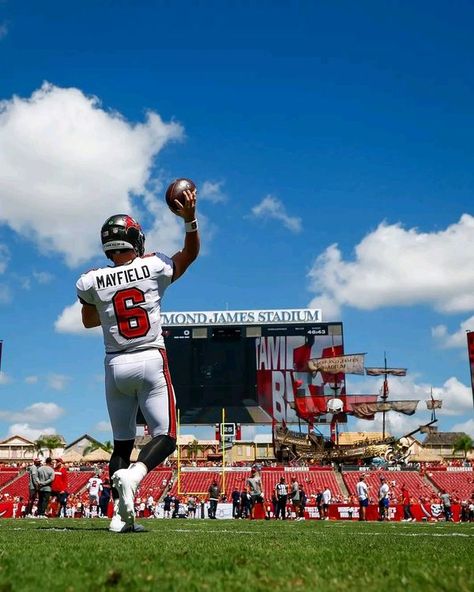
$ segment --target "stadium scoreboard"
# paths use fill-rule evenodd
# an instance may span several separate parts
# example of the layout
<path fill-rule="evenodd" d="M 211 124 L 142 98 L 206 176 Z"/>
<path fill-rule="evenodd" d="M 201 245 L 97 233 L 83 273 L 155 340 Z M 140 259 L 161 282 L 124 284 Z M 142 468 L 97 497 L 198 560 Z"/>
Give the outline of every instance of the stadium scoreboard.
<path fill-rule="evenodd" d="M 231 423 L 252 424 L 269 424 L 275 422 L 298 423 L 294 407 L 294 387 L 295 372 L 302 359 L 322 357 L 328 348 L 343 347 L 343 328 L 340 322 L 325 323 L 321 321 L 321 311 L 317 309 L 285 309 L 279 310 L 219 311 L 162 313 L 163 332 L 171 374 L 182 424 L 214 424 L 221 421 L 222 409 L 225 408 L 226 420 Z"/>

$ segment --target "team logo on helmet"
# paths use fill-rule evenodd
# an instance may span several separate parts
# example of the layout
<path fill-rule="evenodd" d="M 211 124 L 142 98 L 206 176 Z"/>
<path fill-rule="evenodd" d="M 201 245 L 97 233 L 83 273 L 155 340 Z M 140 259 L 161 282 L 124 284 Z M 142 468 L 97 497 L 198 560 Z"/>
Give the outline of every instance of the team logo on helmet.
<path fill-rule="evenodd" d="M 104 224 L 101 230 L 101 238 L 104 251 L 110 259 L 110 251 L 118 251 L 126 249 L 133 249 L 138 256 L 143 256 L 144 250 L 145 237 L 143 232 L 139 223 L 130 216 L 125 214 L 118 214 L 110 217 Z"/>

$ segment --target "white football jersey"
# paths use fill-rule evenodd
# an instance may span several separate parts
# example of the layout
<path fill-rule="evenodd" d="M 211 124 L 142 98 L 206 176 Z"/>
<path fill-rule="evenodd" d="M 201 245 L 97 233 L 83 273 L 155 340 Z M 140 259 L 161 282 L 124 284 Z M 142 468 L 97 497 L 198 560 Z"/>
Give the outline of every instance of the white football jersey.
<path fill-rule="evenodd" d="M 101 490 L 102 488 L 102 480 L 97 477 L 93 477 L 89 479 L 88 485 L 89 495 L 92 496 L 97 496 Z"/>
<path fill-rule="evenodd" d="M 81 302 L 93 305 L 97 308 L 103 330 L 105 349 L 107 353 L 116 353 L 137 351 L 154 347 L 165 347 L 161 326 L 161 300 L 166 289 L 171 282 L 173 273 L 173 261 L 161 252 L 136 258 L 128 265 L 109 267 L 92 270 L 82 275 L 77 282 L 76 287 L 78 296 Z"/>

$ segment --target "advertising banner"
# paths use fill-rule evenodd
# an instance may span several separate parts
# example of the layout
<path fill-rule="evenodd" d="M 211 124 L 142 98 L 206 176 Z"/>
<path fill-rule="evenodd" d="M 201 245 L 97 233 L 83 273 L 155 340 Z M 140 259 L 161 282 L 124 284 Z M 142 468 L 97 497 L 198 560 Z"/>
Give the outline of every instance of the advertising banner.
<path fill-rule="evenodd" d="M 333 357 L 335 348 L 338 355 L 342 348 L 342 335 L 312 335 L 268 336 L 257 338 L 255 342 L 257 385 L 257 396 L 259 404 L 273 420 L 280 424 L 297 423 L 299 416 L 308 421 L 314 413 L 313 421 L 319 421 L 326 413 L 327 401 L 345 392 L 345 374 L 327 376 L 323 373 L 308 372 L 308 361 L 312 359 Z"/>

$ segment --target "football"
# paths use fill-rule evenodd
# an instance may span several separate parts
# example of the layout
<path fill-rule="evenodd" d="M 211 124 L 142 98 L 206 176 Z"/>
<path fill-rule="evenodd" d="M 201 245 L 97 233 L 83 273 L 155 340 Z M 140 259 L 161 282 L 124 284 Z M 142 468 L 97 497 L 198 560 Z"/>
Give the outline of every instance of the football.
<path fill-rule="evenodd" d="M 176 212 L 177 208 L 175 201 L 176 200 L 183 205 L 185 204 L 185 198 L 184 191 L 187 190 L 192 191 L 196 189 L 196 187 L 193 181 L 189 179 L 183 178 L 174 180 L 168 187 L 165 196 L 168 207 L 174 212 Z"/>

